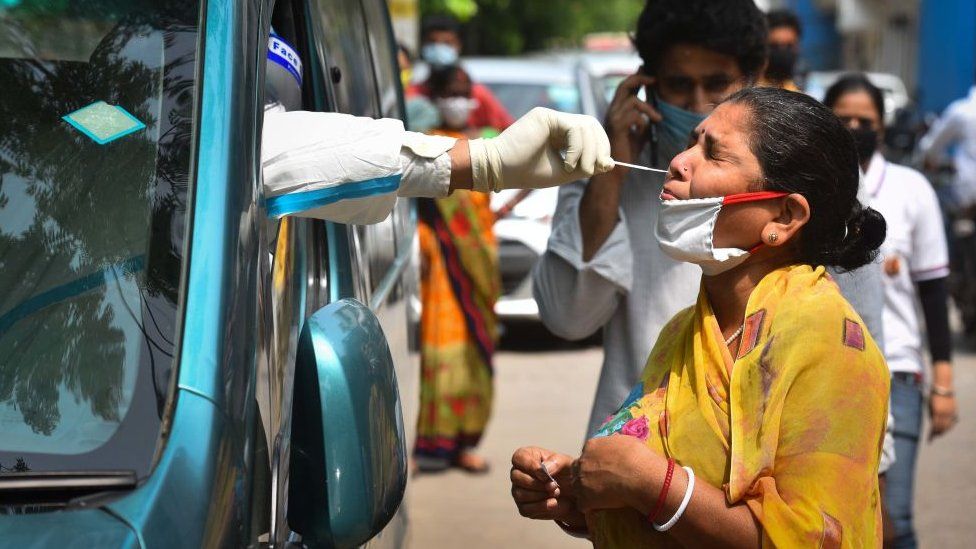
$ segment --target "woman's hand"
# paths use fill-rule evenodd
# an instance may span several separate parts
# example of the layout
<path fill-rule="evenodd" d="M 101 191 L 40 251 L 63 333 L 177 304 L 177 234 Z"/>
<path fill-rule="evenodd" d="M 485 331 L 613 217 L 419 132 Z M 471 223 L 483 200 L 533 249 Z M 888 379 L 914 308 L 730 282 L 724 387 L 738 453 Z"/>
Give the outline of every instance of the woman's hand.
<path fill-rule="evenodd" d="M 949 431 L 955 424 L 957 420 L 957 403 L 954 396 L 942 396 L 935 394 L 931 394 L 929 401 L 929 408 L 931 420 L 930 427 L 929 439 L 942 435 Z"/>
<path fill-rule="evenodd" d="M 586 512 L 595 510 L 631 507 L 638 508 L 643 492 L 654 491 L 659 484 L 667 463 L 665 459 L 652 451 L 640 440 L 634 437 L 622 435 L 613 435 L 589 440 L 584 447 L 582 455 L 574 464 L 574 496 L 581 511 Z"/>
<path fill-rule="evenodd" d="M 929 401 L 930 425 L 929 440 L 946 433 L 954 426 L 958 419 L 958 411 L 956 399 L 951 393 L 953 389 L 953 373 L 951 363 L 944 361 L 938 361 L 933 364 L 933 388 L 937 387 L 941 390 L 950 392 L 950 395 L 940 395 L 933 391 L 930 395 Z"/>
<path fill-rule="evenodd" d="M 517 450 L 512 457 L 512 467 L 510 475 L 512 485 L 511 492 L 520 514 L 524 517 L 541 520 L 560 520 L 575 523 L 579 517 L 577 507 L 568 490 L 572 486 L 571 473 L 572 457 L 536 447 L 524 447 Z M 556 483 L 549 479 L 542 466 L 543 462 L 550 475 L 556 478 Z"/>

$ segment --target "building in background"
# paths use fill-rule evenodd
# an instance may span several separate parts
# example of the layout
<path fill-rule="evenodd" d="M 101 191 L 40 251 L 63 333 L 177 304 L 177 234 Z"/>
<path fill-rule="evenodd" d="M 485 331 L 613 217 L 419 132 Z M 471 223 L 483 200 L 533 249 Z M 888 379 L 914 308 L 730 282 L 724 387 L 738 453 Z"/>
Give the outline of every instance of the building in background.
<path fill-rule="evenodd" d="M 972 0 L 756 0 L 762 9 L 786 7 L 794 10 L 804 23 L 802 50 L 809 67 L 814 70 L 857 70 L 889 73 L 899 76 L 911 92 L 923 112 L 940 112 L 953 100 L 966 94 L 976 78 L 976 2 Z"/>

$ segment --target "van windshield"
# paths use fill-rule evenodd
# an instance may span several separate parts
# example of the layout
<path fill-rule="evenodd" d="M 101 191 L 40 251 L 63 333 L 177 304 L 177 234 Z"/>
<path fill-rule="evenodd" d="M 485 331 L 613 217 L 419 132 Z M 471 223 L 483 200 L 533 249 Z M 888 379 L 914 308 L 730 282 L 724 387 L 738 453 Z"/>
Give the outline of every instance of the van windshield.
<path fill-rule="evenodd" d="M 190 175 L 199 1 L 97 0 L 3 0 L 0 7 L 0 203 L 0 475 L 18 472 L 128 470 L 143 478 L 149 473 L 175 368 L 174 359 L 188 187 Z"/>

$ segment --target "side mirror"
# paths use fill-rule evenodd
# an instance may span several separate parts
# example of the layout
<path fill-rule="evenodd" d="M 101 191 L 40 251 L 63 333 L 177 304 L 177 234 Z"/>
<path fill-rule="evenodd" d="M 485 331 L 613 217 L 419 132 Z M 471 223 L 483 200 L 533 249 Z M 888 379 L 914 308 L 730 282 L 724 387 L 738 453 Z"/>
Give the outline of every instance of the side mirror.
<path fill-rule="evenodd" d="M 316 312 L 305 323 L 298 345 L 294 384 L 288 513 L 289 527 L 301 534 L 306 545 L 343 548 L 359 546 L 380 532 L 395 514 L 403 498 L 407 480 L 406 457 L 402 414 L 393 362 L 385 336 L 375 315 L 365 305 L 350 299 L 343 299 Z"/>

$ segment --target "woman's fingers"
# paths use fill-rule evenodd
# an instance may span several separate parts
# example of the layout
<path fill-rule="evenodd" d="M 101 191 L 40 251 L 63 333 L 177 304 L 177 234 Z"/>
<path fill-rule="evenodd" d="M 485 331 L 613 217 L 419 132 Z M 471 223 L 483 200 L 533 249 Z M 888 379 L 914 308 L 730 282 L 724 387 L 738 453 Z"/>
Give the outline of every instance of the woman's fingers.
<path fill-rule="evenodd" d="M 516 503 L 530 503 L 542 501 L 549 499 L 558 498 L 560 494 L 558 489 L 556 489 L 554 494 L 547 491 L 538 491 L 530 489 L 521 488 L 513 485 L 511 492 L 512 497 Z"/>
<path fill-rule="evenodd" d="M 542 501 L 520 504 L 517 505 L 519 512 L 523 517 L 542 520 L 554 520 L 565 516 L 574 509 L 574 504 L 570 501 L 563 498 L 548 498 Z"/>
<path fill-rule="evenodd" d="M 951 429 L 958 420 L 957 413 L 958 410 L 955 399 L 952 397 L 937 395 L 932 395 L 929 404 L 931 419 L 930 423 L 929 440 L 933 438 L 944 434 Z"/>
<path fill-rule="evenodd" d="M 512 468 L 510 477 L 513 487 L 536 491 L 542 493 L 547 493 L 554 496 L 559 486 L 546 478 L 545 480 L 541 480 L 523 471 Z"/>

